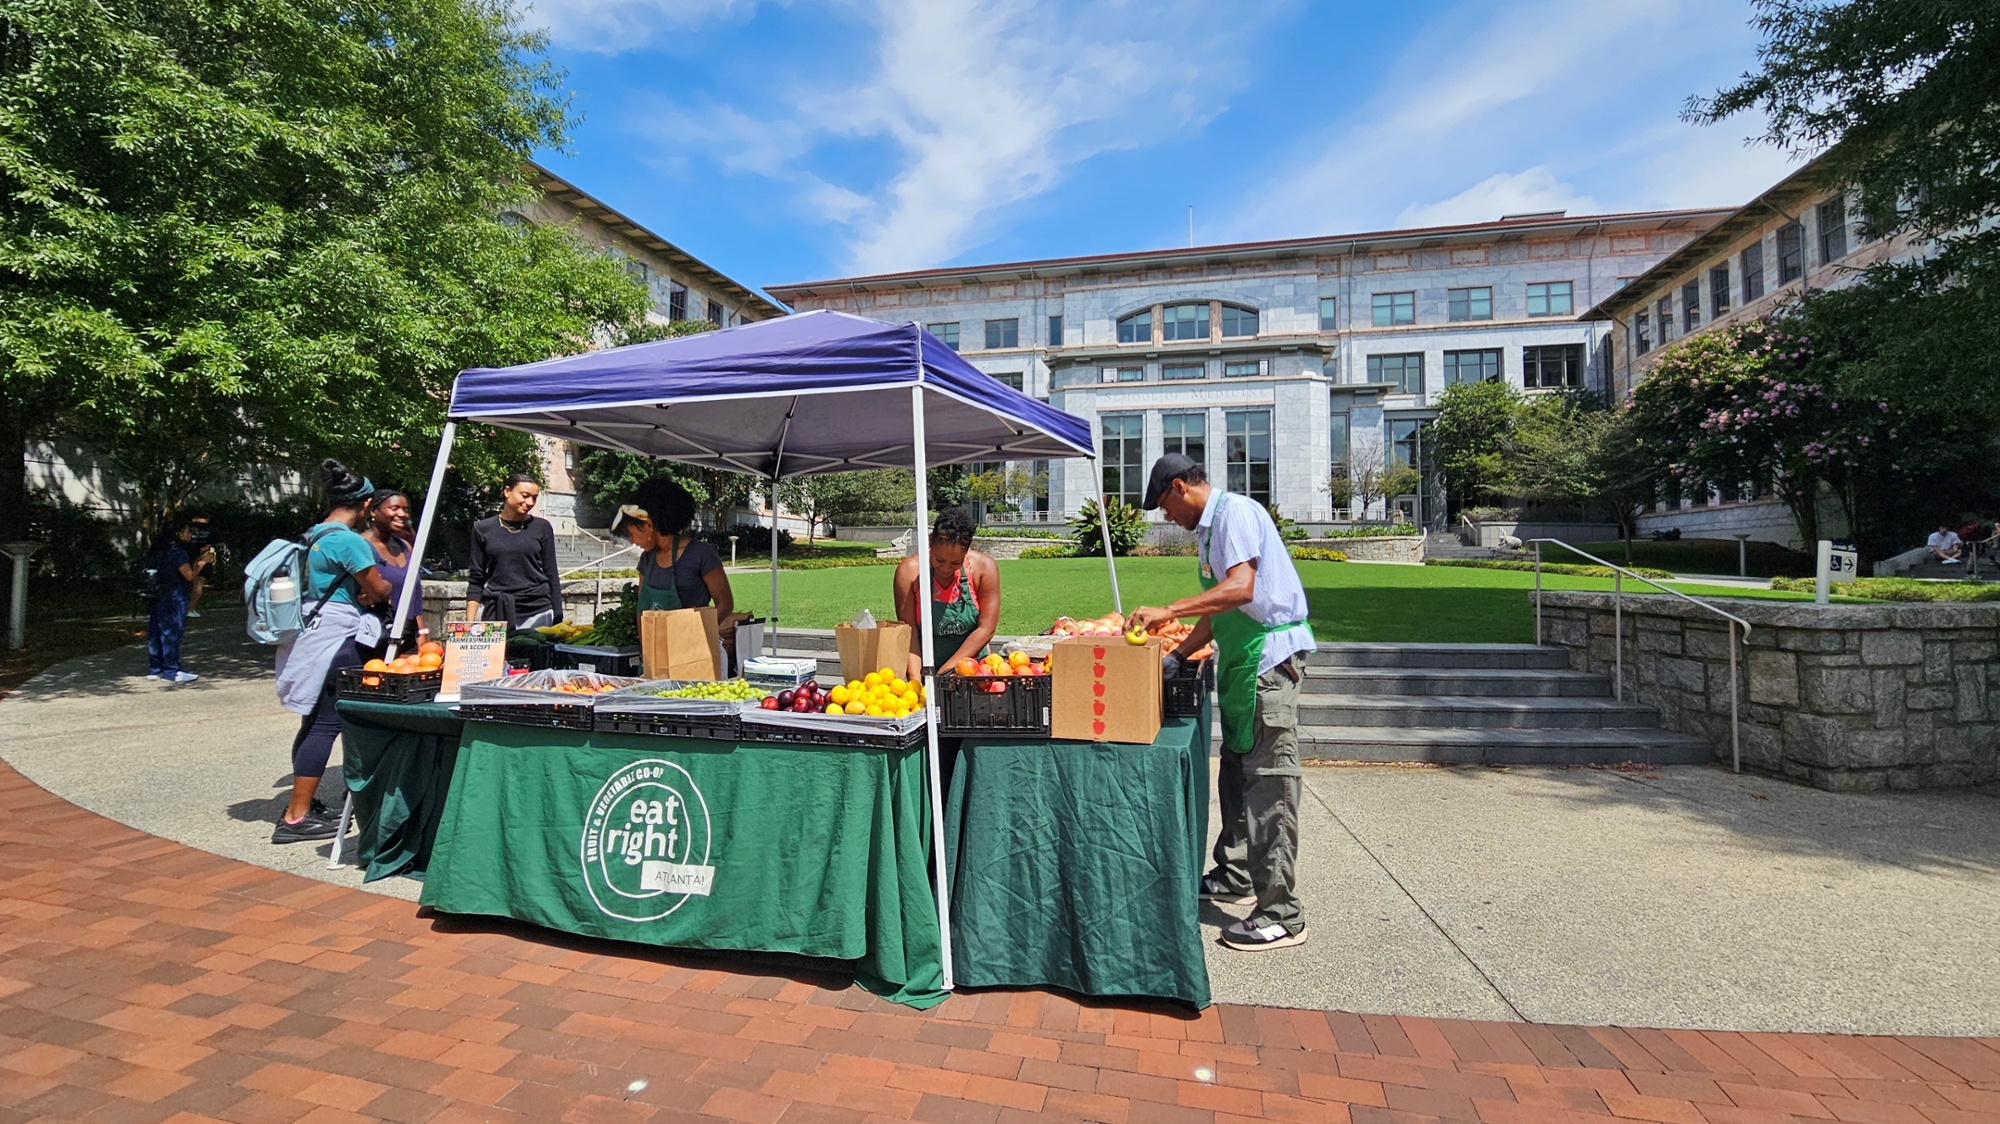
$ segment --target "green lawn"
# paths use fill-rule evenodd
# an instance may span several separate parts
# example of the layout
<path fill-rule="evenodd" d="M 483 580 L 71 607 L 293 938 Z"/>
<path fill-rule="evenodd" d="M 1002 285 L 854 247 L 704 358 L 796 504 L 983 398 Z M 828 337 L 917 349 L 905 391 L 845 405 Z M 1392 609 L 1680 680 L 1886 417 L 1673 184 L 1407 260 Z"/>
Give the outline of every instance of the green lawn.
<path fill-rule="evenodd" d="M 1458 568 L 1302 562 L 1297 565 L 1308 592 L 1315 635 L 1328 641 L 1525 642 L 1532 641 L 1531 573 Z M 1058 615 L 1095 616 L 1112 609 L 1108 578 L 1102 559 L 1048 559 L 999 562 L 1004 597 L 1000 630 L 1004 635 L 1040 632 Z M 780 624 L 804 628 L 830 628 L 866 606 L 879 618 L 893 617 L 888 567 L 780 572 Z M 1118 571 L 1125 607 L 1165 603 L 1198 589 L 1193 558 L 1129 558 L 1119 560 Z M 770 581 L 767 573 L 731 575 L 739 608 L 762 613 L 769 605 Z M 1807 595 L 1680 585 L 1681 592 L 1703 597 L 1809 600 Z M 1547 576 L 1545 589 L 1610 591 L 1610 580 Z"/>

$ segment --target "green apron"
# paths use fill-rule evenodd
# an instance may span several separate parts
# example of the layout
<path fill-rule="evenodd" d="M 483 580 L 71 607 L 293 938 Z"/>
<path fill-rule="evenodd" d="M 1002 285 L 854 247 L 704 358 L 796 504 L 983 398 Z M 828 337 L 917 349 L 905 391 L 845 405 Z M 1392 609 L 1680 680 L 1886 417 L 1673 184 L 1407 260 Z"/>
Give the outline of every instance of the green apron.
<path fill-rule="evenodd" d="M 1259 668 L 1267 635 L 1294 627 L 1294 622 L 1268 626 L 1259 623 L 1239 609 L 1209 616 L 1216 656 L 1216 694 L 1221 718 L 1223 747 L 1237 753 L 1247 753 L 1254 746 Z M 1211 589 L 1220 582 L 1208 560 L 1209 542 L 1204 534 L 1198 559 L 1198 579 L 1203 590 Z"/>
<path fill-rule="evenodd" d="M 949 603 L 937 600 L 934 580 L 934 594 L 932 598 L 932 626 L 931 633 L 933 657 L 941 667 L 956 653 L 968 635 L 977 627 L 979 614 L 969 577 L 962 566 L 958 571 L 954 587 L 961 592 L 956 600 Z"/>
<path fill-rule="evenodd" d="M 653 588 L 649 582 L 650 574 L 658 565 L 652 550 L 640 555 L 639 564 L 641 579 L 639 588 L 638 611 L 643 612 L 657 610 L 676 610 L 684 607 L 679 594 L 677 581 L 670 581 L 666 589 Z M 670 539 L 669 550 L 670 557 L 675 557 L 675 549 L 678 545 L 678 535 Z"/>

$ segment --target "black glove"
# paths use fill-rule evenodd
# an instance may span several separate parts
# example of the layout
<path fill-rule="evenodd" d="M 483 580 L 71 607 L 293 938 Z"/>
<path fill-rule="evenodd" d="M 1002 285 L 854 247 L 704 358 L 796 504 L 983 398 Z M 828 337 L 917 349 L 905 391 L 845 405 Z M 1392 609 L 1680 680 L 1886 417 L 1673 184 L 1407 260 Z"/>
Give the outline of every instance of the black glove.
<path fill-rule="evenodd" d="M 1163 680 L 1172 680 L 1178 677 L 1183 662 L 1178 655 L 1170 653 L 1163 657 Z"/>

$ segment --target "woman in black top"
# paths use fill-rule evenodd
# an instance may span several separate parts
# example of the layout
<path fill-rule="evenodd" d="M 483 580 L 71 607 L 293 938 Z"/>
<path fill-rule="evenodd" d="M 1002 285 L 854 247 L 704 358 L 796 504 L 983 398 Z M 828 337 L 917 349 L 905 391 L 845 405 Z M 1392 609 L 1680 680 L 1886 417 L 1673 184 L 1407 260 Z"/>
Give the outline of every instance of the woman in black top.
<path fill-rule="evenodd" d="M 691 496 L 681 485 L 666 477 L 645 480 L 635 491 L 634 502 L 620 507 L 611 528 L 641 548 L 637 567 L 641 574 L 639 608 L 643 611 L 655 609 L 696 608 L 714 604 L 725 641 L 733 632 L 733 594 L 715 547 L 687 533 L 696 508 Z"/>
<path fill-rule="evenodd" d="M 560 575 L 552 523 L 531 514 L 539 498 L 540 487 L 531 476 L 517 474 L 508 478 L 503 489 L 503 508 L 498 516 L 479 521 L 472 529 L 467 596 L 468 619 L 479 619 L 482 602 L 493 602 L 486 619 L 505 619 L 514 627 L 546 611 L 553 617 L 538 623 L 555 623 L 564 620 Z"/>

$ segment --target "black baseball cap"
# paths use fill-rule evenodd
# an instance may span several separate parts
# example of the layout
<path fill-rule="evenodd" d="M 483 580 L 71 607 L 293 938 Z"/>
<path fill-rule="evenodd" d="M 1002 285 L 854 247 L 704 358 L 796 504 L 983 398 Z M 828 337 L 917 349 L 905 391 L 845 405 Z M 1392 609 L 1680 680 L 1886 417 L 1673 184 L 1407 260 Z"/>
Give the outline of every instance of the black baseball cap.
<path fill-rule="evenodd" d="M 1142 497 L 1142 508 L 1150 510 L 1158 507 L 1162 496 L 1170 486 L 1171 482 L 1198 465 L 1193 459 L 1183 454 L 1171 453 L 1158 458 L 1152 467 L 1148 481 Z"/>

